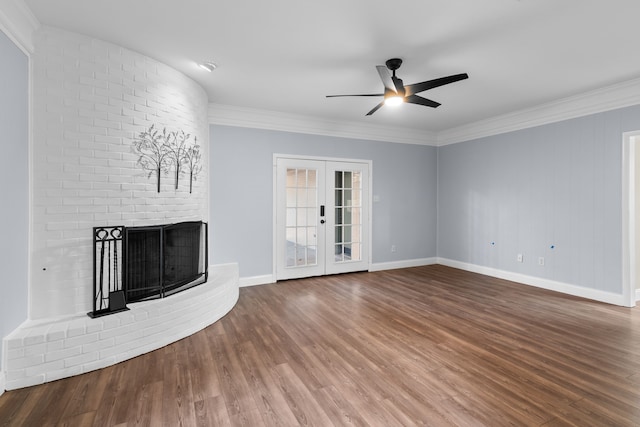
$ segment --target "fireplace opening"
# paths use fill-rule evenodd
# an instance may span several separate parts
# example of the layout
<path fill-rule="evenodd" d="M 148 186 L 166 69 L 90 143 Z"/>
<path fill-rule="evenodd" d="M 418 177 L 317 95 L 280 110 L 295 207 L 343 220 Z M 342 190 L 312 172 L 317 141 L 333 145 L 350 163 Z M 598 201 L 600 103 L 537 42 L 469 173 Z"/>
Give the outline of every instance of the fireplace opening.
<path fill-rule="evenodd" d="M 125 232 L 125 286 L 127 302 L 132 302 L 164 297 L 207 281 L 207 223 L 199 222 L 185 222 L 167 225 L 142 227 L 126 227 Z"/>
<path fill-rule="evenodd" d="M 127 303 L 165 297 L 200 284 L 206 282 L 208 277 L 208 257 L 207 224 L 201 221 L 193 221 L 165 225 L 134 227 L 117 226 L 113 227 L 94 227 L 94 245 L 93 268 L 94 274 L 93 311 L 87 314 L 91 317 L 97 317 L 125 310 Z"/>

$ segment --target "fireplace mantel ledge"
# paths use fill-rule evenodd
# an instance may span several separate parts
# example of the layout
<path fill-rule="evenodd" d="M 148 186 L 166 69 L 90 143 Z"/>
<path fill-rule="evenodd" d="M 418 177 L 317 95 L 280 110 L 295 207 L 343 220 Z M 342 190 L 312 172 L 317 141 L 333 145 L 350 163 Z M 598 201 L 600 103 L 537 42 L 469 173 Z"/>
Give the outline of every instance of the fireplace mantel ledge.
<path fill-rule="evenodd" d="M 230 311 L 237 302 L 239 294 L 239 278 L 238 265 L 234 263 L 209 266 L 209 280 L 205 283 L 167 298 L 129 304 L 130 310 L 94 319 L 82 314 L 65 318 L 45 319 L 27 322 L 3 339 L 6 390 L 22 388 L 76 375 L 110 366 L 162 347 L 186 337 L 214 323 Z"/>

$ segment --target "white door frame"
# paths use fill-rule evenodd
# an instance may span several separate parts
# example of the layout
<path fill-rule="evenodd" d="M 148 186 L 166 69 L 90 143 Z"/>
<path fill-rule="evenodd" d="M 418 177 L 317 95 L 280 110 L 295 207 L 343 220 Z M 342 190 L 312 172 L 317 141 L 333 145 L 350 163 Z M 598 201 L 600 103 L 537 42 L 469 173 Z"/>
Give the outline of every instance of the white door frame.
<path fill-rule="evenodd" d="M 636 261 L 639 248 L 637 244 L 639 231 L 636 226 L 636 218 L 640 213 L 636 209 L 637 196 L 640 189 L 636 185 L 636 177 L 640 172 L 636 168 L 636 156 L 640 156 L 640 131 L 623 133 L 622 168 L 622 261 L 623 301 L 625 306 L 634 307 L 640 293 L 636 289 L 636 285 L 640 272 L 640 266 Z"/>
<path fill-rule="evenodd" d="M 369 242 L 366 257 L 366 262 L 368 266 L 368 270 L 370 270 L 372 261 L 372 201 L 373 173 L 371 160 L 345 158 L 310 156 L 275 153 L 274 152 L 272 162 L 272 256 L 272 282 L 277 281 L 277 253 L 278 249 L 277 244 L 277 165 L 278 159 L 285 159 L 306 160 L 332 162 L 339 162 L 360 163 L 367 164 L 369 170 L 368 189 L 369 196 L 367 203 L 368 216 L 366 219 L 368 225 L 366 225 L 369 237 Z"/>

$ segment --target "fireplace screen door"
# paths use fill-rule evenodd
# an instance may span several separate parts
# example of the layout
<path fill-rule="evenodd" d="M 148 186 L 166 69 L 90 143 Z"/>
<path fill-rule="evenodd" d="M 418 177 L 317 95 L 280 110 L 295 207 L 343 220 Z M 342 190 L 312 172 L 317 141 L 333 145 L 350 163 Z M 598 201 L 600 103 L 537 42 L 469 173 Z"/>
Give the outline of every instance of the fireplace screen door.
<path fill-rule="evenodd" d="M 369 269 L 368 208 L 368 164 L 347 162 L 278 158 L 276 164 L 276 278 L 279 280 L 365 270 Z"/>

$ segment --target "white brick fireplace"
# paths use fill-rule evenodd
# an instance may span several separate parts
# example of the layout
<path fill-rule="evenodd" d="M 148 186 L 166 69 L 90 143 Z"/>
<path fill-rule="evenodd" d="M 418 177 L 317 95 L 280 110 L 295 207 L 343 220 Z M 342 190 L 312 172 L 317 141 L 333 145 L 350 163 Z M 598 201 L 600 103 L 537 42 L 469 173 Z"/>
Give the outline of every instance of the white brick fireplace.
<path fill-rule="evenodd" d="M 93 226 L 141 226 L 201 220 L 208 221 L 208 144 L 207 95 L 197 83 L 164 64 L 119 46 L 50 27 L 42 27 L 35 33 L 32 60 L 32 108 L 33 134 L 31 152 L 32 231 L 30 269 L 30 320 L 4 340 L 4 367 L 7 389 L 36 384 L 100 368 L 160 347 L 190 334 L 217 320 L 232 308 L 238 297 L 237 265 L 227 265 L 211 269 L 208 283 L 163 300 L 136 303 L 130 312 L 118 313 L 99 319 L 90 319 L 84 314 L 92 310 L 93 286 Z M 188 175 L 180 178 L 177 190 L 172 172 L 161 176 L 160 192 L 156 187 L 156 178 L 141 167 L 131 144 L 137 136 L 154 125 L 157 129 L 190 134 L 202 149 L 202 167 L 190 191 Z M 140 321 L 139 329 L 132 325 Z"/>
<path fill-rule="evenodd" d="M 136 226 L 194 220 L 207 220 L 208 129 L 207 114 L 208 99 L 203 89 L 184 75 L 152 59 L 112 44 L 44 26 L 35 34 L 35 53 L 33 57 L 34 126 L 33 131 L 33 233 L 31 269 L 30 318 L 35 319 L 87 311 L 91 308 L 92 252 L 91 230 L 93 226 Z M 139 133 L 152 125 L 172 131 L 182 130 L 197 137 L 203 149 L 203 169 L 190 195 L 187 179 L 175 191 L 171 174 L 163 176 L 161 192 L 156 192 L 155 179 L 137 164 L 137 156 L 132 150 L 132 142 Z"/>

